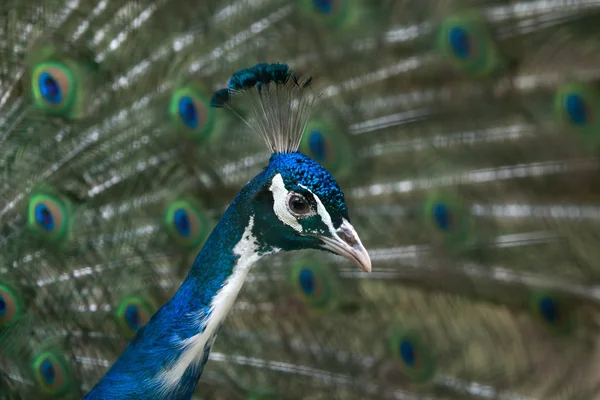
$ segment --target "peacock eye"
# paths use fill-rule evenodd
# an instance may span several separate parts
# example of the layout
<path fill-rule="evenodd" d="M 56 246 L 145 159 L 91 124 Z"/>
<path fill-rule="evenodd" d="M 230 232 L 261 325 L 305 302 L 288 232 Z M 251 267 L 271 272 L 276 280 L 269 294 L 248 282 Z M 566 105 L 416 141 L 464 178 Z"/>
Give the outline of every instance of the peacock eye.
<path fill-rule="evenodd" d="M 309 204 L 305 198 L 298 194 L 293 194 L 289 197 L 288 204 L 289 211 L 293 214 L 297 216 L 305 216 L 311 213 L 312 211 Z"/>

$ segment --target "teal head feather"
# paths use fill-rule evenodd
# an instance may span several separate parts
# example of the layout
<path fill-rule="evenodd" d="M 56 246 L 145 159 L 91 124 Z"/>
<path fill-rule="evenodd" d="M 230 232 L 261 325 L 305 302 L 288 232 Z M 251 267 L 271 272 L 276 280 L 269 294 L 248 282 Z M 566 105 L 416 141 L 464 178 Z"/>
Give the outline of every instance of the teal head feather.
<path fill-rule="evenodd" d="M 298 152 L 308 123 L 311 109 L 317 97 L 311 90 L 312 77 L 301 77 L 292 72 L 286 64 L 270 64 L 262 63 L 253 67 L 237 71 L 230 80 L 227 88 L 216 91 L 211 100 L 213 106 L 231 108 L 230 103 L 236 98 L 240 98 L 256 122 L 252 124 L 246 122 L 249 127 L 264 139 L 272 153 L 269 164 L 262 173 L 251 182 L 248 186 L 263 185 L 260 189 L 252 190 L 256 197 L 252 202 L 252 214 L 256 216 L 254 232 L 259 242 L 281 250 L 319 249 L 342 255 L 352 261 L 366 271 L 371 272 L 371 261 L 351 224 L 343 192 L 331 174 L 322 166 L 307 156 Z"/>

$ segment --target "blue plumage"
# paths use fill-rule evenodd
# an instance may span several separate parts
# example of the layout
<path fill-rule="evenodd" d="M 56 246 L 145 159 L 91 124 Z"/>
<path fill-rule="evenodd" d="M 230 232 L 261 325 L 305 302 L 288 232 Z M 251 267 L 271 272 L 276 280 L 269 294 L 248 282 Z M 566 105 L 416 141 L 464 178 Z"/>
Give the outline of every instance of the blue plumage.
<path fill-rule="evenodd" d="M 314 292 L 314 288 L 315 284 L 314 279 L 314 273 L 309 269 L 303 269 L 300 273 L 299 280 L 300 278 L 300 284 L 302 288 L 302 289 L 306 295 L 311 296 Z"/>
<path fill-rule="evenodd" d="M 211 98 L 211 107 L 221 108 L 225 106 L 231 99 L 233 93 L 240 91 L 247 91 L 253 89 L 261 90 L 263 86 L 268 84 L 285 85 L 291 80 L 298 87 L 305 87 L 310 85 L 312 79 L 309 77 L 304 82 L 300 82 L 299 78 L 291 72 L 287 64 L 276 63 L 274 64 L 261 63 L 252 67 L 239 70 L 233 74 L 228 83 L 228 88 L 220 89 L 214 92 Z"/>
<path fill-rule="evenodd" d="M 578 94 L 571 94 L 566 96 L 565 103 L 565 107 L 571 121 L 574 125 L 581 126 L 585 126 L 588 122 L 588 111 L 584 99 Z"/>
<path fill-rule="evenodd" d="M 186 126 L 191 129 L 195 129 L 199 123 L 199 117 L 194 102 L 192 98 L 188 96 L 183 96 L 179 101 L 179 112 L 181 119 Z"/>
<path fill-rule="evenodd" d="M 234 245 L 240 240 L 249 217 L 243 215 L 248 206 L 237 206 L 244 201 L 243 191 L 234 200 L 196 258 L 189 274 L 174 297 L 159 310 L 144 327 L 138 330 L 125 351 L 98 384 L 85 398 L 94 399 L 153 398 L 164 391 L 159 381 L 161 372 L 176 362 L 183 352 L 182 342 L 201 332 L 205 329 L 211 314 L 209 306 L 212 300 L 233 271 L 237 257 L 232 253 Z M 202 372 L 202 365 L 192 365 L 185 373 L 177 386 L 170 389 L 165 398 L 189 399 Z"/>
<path fill-rule="evenodd" d="M 49 209 L 46 204 L 40 203 L 35 206 L 35 215 L 36 221 L 40 227 L 49 232 L 53 231 L 55 227 L 54 221 L 54 217 Z"/>
<path fill-rule="evenodd" d="M 20 297 L 13 292 L 9 287 L 5 286 L 0 283 L 0 333 L 3 328 L 7 327 L 12 324 L 18 320 L 22 311 L 21 309 L 23 306 Z"/>
<path fill-rule="evenodd" d="M 413 367 L 415 364 L 416 356 L 414 347 L 412 343 L 411 342 L 407 340 L 403 340 L 400 345 L 400 355 L 402 359 L 408 366 Z"/>
<path fill-rule="evenodd" d="M 200 377 L 218 330 L 240 290 L 249 267 L 261 257 L 274 252 L 313 248 L 331 251 L 345 256 L 370 272 L 370 260 L 351 225 L 343 193 L 334 179 L 324 168 L 310 158 L 295 151 L 279 151 L 272 154 L 267 167 L 243 188 L 230 205 L 198 254 L 189 273 L 177 292 L 135 335 L 124 352 L 104 377 L 85 399 L 162 398 L 189 399 Z M 228 84 L 231 89 L 252 90 L 257 83 L 286 83 L 291 75 L 286 64 L 259 64 L 254 67 L 236 72 Z M 191 228 L 188 212 L 183 208 L 176 208 L 166 217 L 182 237 L 190 236 Z M 126 308 L 124 317 L 131 330 L 138 322 L 137 311 Z M 302 132 L 301 125 L 288 127 L 299 145 Z M 285 107 L 287 112 L 293 112 L 290 104 L 270 104 L 271 107 Z M 303 285 L 311 292 L 313 284 L 309 276 Z M 303 88 L 294 76 L 294 88 Z M 281 126 L 291 120 L 279 121 Z M 218 91 L 211 102 L 220 96 Z M 301 113 L 298 118 L 302 119 L 307 117 Z"/>
<path fill-rule="evenodd" d="M 325 13 L 331 13 L 333 9 L 333 0 L 313 0 L 313 5 L 318 12 Z"/>
<path fill-rule="evenodd" d="M 219 108 L 224 107 L 224 105 L 228 103 L 230 99 L 230 89 L 226 88 L 225 88 L 217 90 L 212 96 L 211 99 L 211 107 Z"/>
<path fill-rule="evenodd" d="M 450 44 L 455 56 L 460 59 L 467 59 L 471 54 L 472 48 L 471 42 L 468 31 L 462 27 L 458 26 L 450 29 L 449 36 Z"/>
<path fill-rule="evenodd" d="M 135 305 L 128 305 L 125 311 L 125 319 L 129 328 L 134 331 L 138 329 L 140 324 L 140 318 L 137 306 Z"/>
<path fill-rule="evenodd" d="M 299 153 L 272 154 L 268 166 L 241 190 L 222 217 L 196 258 L 190 272 L 174 297 L 159 310 L 144 327 L 138 330 L 125 351 L 104 377 L 85 399 L 98 399 L 160 398 L 189 399 L 200 377 L 216 332 L 214 325 L 220 325 L 225 315 L 214 301 L 222 293 L 226 293 L 240 264 L 244 262 L 235 251 L 236 246 L 244 240 L 249 240 L 255 248 L 254 253 L 257 258 L 277 250 L 297 250 L 305 248 L 323 248 L 322 236 L 333 237 L 326 223 L 318 213 L 301 221 L 304 235 L 282 222 L 274 211 L 273 202 L 278 200 L 272 193 L 272 186 L 276 176 L 281 176 L 286 189 L 297 191 L 307 196 L 314 195 L 312 205 L 317 197 L 326 210 L 334 228 L 340 227 L 344 219 L 349 220 L 343 193 L 331 175 L 321 166 L 306 156 Z M 186 357 L 186 353 L 198 341 L 203 350 L 195 355 L 176 382 L 170 386 L 164 384 L 163 379 Z M 214 329 L 210 336 L 202 337 L 206 329 Z"/>
<path fill-rule="evenodd" d="M 3 55 L 0 104 L 1 225 L 0 302 L 0 397 L 79 399 L 95 385 L 131 341 L 131 347 L 90 397 L 186 398 L 202 375 L 196 395 L 205 398 L 377 398 L 418 396 L 516 398 L 546 397 L 593 398 L 600 386 L 592 368 L 597 358 L 597 251 L 599 126 L 596 117 L 600 104 L 593 34 L 599 2 L 536 2 L 417 2 L 347 0 L 147 2 L 17 1 L 3 19 Z M 337 258 L 302 251 L 270 258 L 251 271 L 230 316 L 225 319 L 250 264 L 269 252 L 308 249 L 329 250 L 366 265 L 349 216 L 376 251 L 379 271 L 368 279 Z M 248 131 L 263 137 L 274 156 L 269 160 L 250 138 L 234 137 Z M 240 188 L 260 174 L 236 201 L 221 224 L 216 224 Z M 315 85 L 295 75 L 310 68 L 320 74 Z M 327 173 L 297 150 L 329 170 L 344 189 L 345 199 Z"/>
<path fill-rule="evenodd" d="M 52 385 L 54 382 L 56 373 L 54 367 L 50 359 L 46 359 L 41 363 L 40 370 L 41 374 L 47 383 L 48 385 Z"/>
<path fill-rule="evenodd" d="M 233 90 L 247 90 L 255 87 L 257 83 L 267 84 L 272 82 L 278 84 L 284 83 L 292 76 L 288 66 L 285 64 L 271 64 L 261 63 L 249 68 L 243 69 L 235 72 L 228 83 L 228 87 Z"/>
<path fill-rule="evenodd" d="M 311 131 L 309 139 L 309 146 L 311 151 L 314 155 L 317 161 L 322 161 L 327 155 L 327 148 L 325 138 L 323 134 L 319 131 Z"/>
<path fill-rule="evenodd" d="M 183 209 L 177 209 L 174 214 L 174 220 L 173 222 L 178 233 L 183 237 L 189 237 L 191 233 L 190 221 L 186 211 Z"/>
<path fill-rule="evenodd" d="M 559 318 L 559 311 L 558 306 L 553 298 L 549 297 L 543 297 L 540 301 L 539 307 L 541 315 L 550 323 L 556 322 Z"/>
<path fill-rule="evenodd" d="M 451 212 L 445 204 L 435 204 L 433 211 L 433 214 L 438 227 L 445 232 L 449 230 L 451 226 Z"/>
<path fill-rule="evenodd" d="M 45 100 L 52 104 L 60 104 L 63 100 L 63 96 L 62 91 L 59 84 L 53 76 L 48 72 L 43 72 L 40 76 L 38 82 L 39 88 L 41 93 Z"/>

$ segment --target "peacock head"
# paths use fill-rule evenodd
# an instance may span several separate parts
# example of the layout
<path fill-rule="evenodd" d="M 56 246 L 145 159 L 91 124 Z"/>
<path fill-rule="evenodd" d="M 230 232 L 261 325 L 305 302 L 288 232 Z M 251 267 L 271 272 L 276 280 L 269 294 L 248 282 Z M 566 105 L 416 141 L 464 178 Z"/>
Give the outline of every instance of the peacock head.
<path fill-rule="evenodd" d="M 312 78 L 302 78 L 293 73 L 286 64 L 267 64 L 263 63 L 236 72 L 232 75 L 227 88 L 216 91 L 211 99 L 212 107 L 225 107 L 234 111 L 230 104 L 233 98 L 242 99 L 250 111 L 251 123 L 244 120 L 248 126 L 263 138 L 272 153 L 269 164 L 249 185 L 255 189 L 252 201 L 254 224 L 253 233 L 260 243 L 268 247 L 284 250 L 318 249 L 336 253 L 348 259 L 367 272 L 371 272 L 371 260 L 351 223 L 342 190 L 329 172 L 315 161 L 298 151 L 312 106 L 316 98 L 311 89 Z"/>
<path fill-rule="evenodd" d="M 254 218 L 254 233 L 259 241 L 280 249 L 288 251 L 304 249 L 316 249 L 328 251 L 343 256 L 367 272 L 371 272 L 371 262 L 369 256 L 351 223 L 343 193 L 336 181 L 323 167 L 308 157 L 298 152 L 273 154 L 270 163 L 257 181 L 263 182 L 257 196 L 252 203 Z"/>

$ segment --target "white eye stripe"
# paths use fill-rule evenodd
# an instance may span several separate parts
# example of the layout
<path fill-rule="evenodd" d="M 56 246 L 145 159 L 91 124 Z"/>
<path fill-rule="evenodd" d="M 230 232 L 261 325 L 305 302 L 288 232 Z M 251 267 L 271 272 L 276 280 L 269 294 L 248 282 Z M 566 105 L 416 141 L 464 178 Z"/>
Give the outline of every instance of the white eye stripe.
<path fill-rule="evenodd" d="M 289 191 L 286 188 L 281 174 L 276 174 L 273 179 L 269 190 L 273 193 L 274 204 L 273 208 L 276 215 L 283 223 L 291 227 L 301 233 L 303 230 L 302 226 L 288 210 L 287 205 Z"/>
<path fill-rule="evenodd" d="M 317 204 L 317 213 L 321 218 L 323 222 L 328 228 L 332 236 L 336 236 L 337 235 L 330 215 L 321 201 L 319 197 L 315 194 L 308 188 L 300 184 L 298 185 L 303 188 L 312 194 Z"/>

